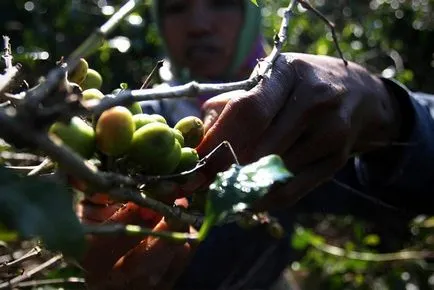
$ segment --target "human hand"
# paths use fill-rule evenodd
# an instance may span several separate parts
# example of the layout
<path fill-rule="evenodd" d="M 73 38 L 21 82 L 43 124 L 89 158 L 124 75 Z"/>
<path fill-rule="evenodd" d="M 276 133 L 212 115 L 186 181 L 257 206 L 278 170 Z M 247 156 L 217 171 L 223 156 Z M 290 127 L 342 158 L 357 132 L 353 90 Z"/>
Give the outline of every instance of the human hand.
<path fill-rule="evenodd" d="M 371 151 L 399 137 L 401 125 L 399 107 L 396 100 L 388 93 L 381 80 L 356 64 L 351 63 L 346 67 L 341 60 L 333 57 L 288 53 L 280 56 L 266 78 L 250 91 L 236 91 L 220 95 L 207 101 L 203 106 L 205 124 L 207 131 L 203 141 L 197 149 L 202 157 L 223 140 L 228 140 L 233 147 L 241 163 L 252 162 L 265 155 L 274 153 L 281 156 L 289 170 L 296 175 L 288 184 L 270 193 L 255 206 L 259 209 L 267 210 L 289 205 L 296 201 L 319 184 L 331 178 L 347 161 L 352 154 Z M 223 170 L 221 163 L 217 170 Z"/>
<path fill-rule="evenodd" d="M 86 279 L 89 289 L 99 289 L 103 290 L 116 289 L 171 289 L 187 264 L 189 259 L 193 252 L 192 247 L 186 243 L 176 243 L 163 239 L 150 236 L 146 238 L 122 236 L 91 236 L 89 240 L 87 253 L 81 263 L 86 272 Z M 81 203 L 78 210 L 79 215 L 84 222 L 99 223 L 99 222 L 112 223 L 135 224 L 150 228 L 154 231 L 188 231 L 190 227 L 177 223 L 169 222 L 157 215 L 149 215 L 147 220 L 143 218 L 142 208 L 132 203 L 128 203 L 121 207 L 114 205 L 98 208 L 96 204 Z M 187 203 L 185 199 L 180 199 L 175 202 L 178 206 L 186 207 Z"/>

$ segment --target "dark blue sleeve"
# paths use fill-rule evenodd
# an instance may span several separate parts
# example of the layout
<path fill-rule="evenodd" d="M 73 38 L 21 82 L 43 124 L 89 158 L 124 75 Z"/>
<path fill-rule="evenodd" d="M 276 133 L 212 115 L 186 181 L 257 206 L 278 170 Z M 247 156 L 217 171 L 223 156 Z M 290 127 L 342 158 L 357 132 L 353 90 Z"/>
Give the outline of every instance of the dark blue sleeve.
<path fill-rule="evenodd" d="M 357 176 L 363 187 L 371 194 L 394 206 L 416 213 L 434 213 L 434 207 L 434 96 L 420 93 L 413 93 L 397 82 L 387 79 L 382 79 L 391 92 L 397 98 L 403 113 L 404 128 L 405 132 L 403 138 L 395 144 L 391 144 L 388 148 L 377 152 L 356 157 L 354 161 Z"/>

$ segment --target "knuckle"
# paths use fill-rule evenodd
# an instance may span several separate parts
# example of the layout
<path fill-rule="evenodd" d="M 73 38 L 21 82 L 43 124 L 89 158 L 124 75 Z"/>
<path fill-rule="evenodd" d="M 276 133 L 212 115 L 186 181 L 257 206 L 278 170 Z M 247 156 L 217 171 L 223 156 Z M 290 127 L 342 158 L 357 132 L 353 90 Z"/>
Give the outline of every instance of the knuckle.
<path fill-rule="evenodd" d="M 262 123 L 267 122 L 270 117 L 270 113 L 268 109 L 268 106 L 265 101 L 261 101 L 263 100 L 255 95 L 249 94 L 244 96 L 236 98 L 231 100 L 229 104 L 234 111 L 241 114 L 245 120 L 249 123 L 253 122 L 257 124 L 261 124 Z"/>
<path fill-rule="evenodd" d="M 312 94 L 316 97 L 316 102 L 318 106 L 334 107 L 339 106 L 342 102 L 342 98 L 346 92 L 344 86 L 334 83 L 324 81 L 320 81 L 313 85 L 311 90 Z"/>
<path fill-rule="evenodd" d="M 286 59 L 285 59 L 287 63 L 288 64 L 294 68 L 296 70 L 305 70 L 310 64 L 304 60 L 296 56 L 296 54 L 287 54 Z"/>

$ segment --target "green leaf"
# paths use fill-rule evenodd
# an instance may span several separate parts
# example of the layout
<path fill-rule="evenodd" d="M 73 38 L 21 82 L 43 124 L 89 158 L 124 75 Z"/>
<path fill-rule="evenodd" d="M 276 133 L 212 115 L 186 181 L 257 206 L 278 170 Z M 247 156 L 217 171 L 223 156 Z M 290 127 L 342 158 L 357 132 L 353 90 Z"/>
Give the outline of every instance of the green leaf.
<path fill-rule="evenodd" d="M 21 177 L 0 166 L 0 223 L 4 224 L 8 229 L 17 231 L 21 237 L 26 238 L 40 237 L 49 250 L 62 251 L 65 255 L 76 257 L 83 253 L 85 242 L 83 230 L 76 215 L 73 210 L 73 196 L 66 188 L 59 184 L 37 177 Z"/>
<path fill-rule="evenodd" d="M 258 6 L 257 0 L 251 0 L 251 2 L 257 6 Z"/>
<path fill-rule="evenodd" d="M 204 223 L 200 230 L 199 237 L 200 240 L 204 239 L 212 226 L 228 214 L 242 211 L 247 208 L 255 201 L 264 196 L 269 190 L 271 186 L 277 182 L 285 182 L 293 175 L 286 169 L 282 160 L 278 155 L 268 155 L 251 164 L 245 166 L 233 165 L 226 171 L 218 174 L 215 181 L 210 185 L 206 202 Z"/>

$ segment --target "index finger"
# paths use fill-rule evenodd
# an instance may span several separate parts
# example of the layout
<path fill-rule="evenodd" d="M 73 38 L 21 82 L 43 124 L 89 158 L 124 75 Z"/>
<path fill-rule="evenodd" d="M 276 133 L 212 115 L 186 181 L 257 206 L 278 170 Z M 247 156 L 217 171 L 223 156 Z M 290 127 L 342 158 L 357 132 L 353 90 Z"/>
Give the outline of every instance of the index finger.
<path fill-rule="evenodd" d="M 199 154 L 202 156 L 208 153 L 222 142 L 227 141 L 232 145 L 237 155 L 252 146 L 257 139 L 261 136 L 285 102 L 293 85 L 293 73 L 290 64 L 284 56 L 280 56 L 276 61 L 268 75 L 264 77 L 256 87 L 249 91 L 245 92 L 240 91 L 239 95 L 234 97 L 228 101 L 220 115 L 207 132 L 203 140 L 197 149 Z M 212 98 L 205 106 L 212 106 Z M 241 159 L 242 162 L 246 160 Z"/>

